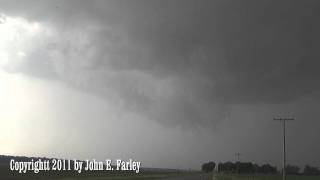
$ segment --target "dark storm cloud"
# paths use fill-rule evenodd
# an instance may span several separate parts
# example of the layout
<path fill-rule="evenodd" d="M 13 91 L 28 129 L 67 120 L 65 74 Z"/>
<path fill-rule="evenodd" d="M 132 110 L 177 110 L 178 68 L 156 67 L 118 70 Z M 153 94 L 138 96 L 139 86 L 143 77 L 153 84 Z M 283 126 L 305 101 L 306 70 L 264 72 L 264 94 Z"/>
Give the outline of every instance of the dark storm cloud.
<path fill-rule="evenodd" d="M 49 75 L 70 83 L 75 86 L 107 98 L 114 93 L 120 97 L 128 109 L 141 113 L 166 124 L 185 126 L 193 126 L 198 123 L 206 123 L 215 122 L 225 117 L 229 107 L 235 104 L 278 103 L 292 102 L 302 97 L 312 95 L 318 97 L 320 72 L 318 70 L 319 64 L 319 36 L 320 24 L 316 21 L 320 18 L 319 3 L 315 1 L 169 1 L 119 1 L 65 1 L 4 3 L 4 12 L 38 21 L 56 28 L 59 35 L 50 45 L 50 49 L 45 51 L 51 59 L 48 64 L 39 62 L 39 67 L 32 66 L 41 59 L 47 58 L 39 53 L 28 58 L 29 62 L 26 71 L 32 74 L 47 75 L 39 71 L 48 68 Z"/>
<path fill-rule="evenodd" d="M 275 103 L 294 100 L 302 96 L 319 90 L 318 81 L 319 74 L 317 68 L 319 64 L 318 60 L 319 56 L 319 37 L 318 33 L 320 26 L 317 22 L 319 18 L 319 5 L 314 1 L 300 2 L 250 1 L 243 2 L 225 1 L 214 2 L 210 1 L 190 1 L 186 3 L 161 1 L 157 3 L 150 2 L 136 4 L 128 6 L 129 28 L 129 36 L 136 42 L 148 47 L 152 47 L 153 53 L 151 58 L 145 60 L 137 59 L 136 68 L 164 75 L 174 75 L 183 78 L 187 76 L 199 76 L 208 81 L 211 86 L 199 86 L 199 96 L 206 95 L 207 100 L 235 103 L 241 103 L 245 102 L 254 103 L 258 102 Z"/>

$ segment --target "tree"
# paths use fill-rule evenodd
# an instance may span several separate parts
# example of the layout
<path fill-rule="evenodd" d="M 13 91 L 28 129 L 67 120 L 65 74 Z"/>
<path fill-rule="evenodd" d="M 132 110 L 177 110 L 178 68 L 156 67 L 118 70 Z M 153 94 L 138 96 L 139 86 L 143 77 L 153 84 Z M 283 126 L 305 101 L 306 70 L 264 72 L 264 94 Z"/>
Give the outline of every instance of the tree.
<path fill-rule="evenodd" d="M 291 165 L 287 165 L 286 168 L 286 173 L 289 174 L 299 174 L 300 168 L 297 166 Z"/>
<path fill-rule="evenodd" d="M 213 162 L 207 162 L 209 163 L 204 163 L 202 166 L 202 171 L 207 172 L 212 172 L 214 169 L 216 164 Z"/>
<path fill-rule="evenodd" d="M 251 162 L 235 162 L 237 163 L 230 162 L 227 162 L 223 163 L 219 163 L 218 166 L 218 170 L 219 172 L 230 173 L 237 173 L 235 172 L 242 173 L 255 173 L 270 174 L 274 174 L 278 173 L 277 168 L 274 166 L 269 165 L 271 164 L 264 164 L 261 166 L 257 165 L 259 164 L 254 164 Z M 293 171 L 291 172 L 299 172 L 299 169 L 293 168 Z M 202 169 L 206 169 L 206 165 L 204 164 Z"/>
<path fill-rule="evenodd" d="M 254 167 L 252 163 L 250 162 L 237 162 L 236 165 L 237 168 L 240 168 L 238 169 L 239 173 L 253 173 L 254 171 Z"/>
<path fill-rule="evenodd" d="M 313 167 L 308 165 L 306 165 L 304 169 L 304 172 L 302 172 L 306 175 L 320 175 L 320 171 L 317 167 Z"/>
<path fill-rule="evenodd" d="M 268 164 L 266 164 L 262 165 L 259 169 L 259 171 L 260 173 L 271 174 L 277 173 L 277 168 L 272 166 Z"/>
<path fill-rule="evenodd" d="M 236 170 L 236 165 L 234 163 L 230 162 L 225 162 L 227 163 L 222 163 L 221 166 L 220 170 L 226 172 L 235 172 Z"/>

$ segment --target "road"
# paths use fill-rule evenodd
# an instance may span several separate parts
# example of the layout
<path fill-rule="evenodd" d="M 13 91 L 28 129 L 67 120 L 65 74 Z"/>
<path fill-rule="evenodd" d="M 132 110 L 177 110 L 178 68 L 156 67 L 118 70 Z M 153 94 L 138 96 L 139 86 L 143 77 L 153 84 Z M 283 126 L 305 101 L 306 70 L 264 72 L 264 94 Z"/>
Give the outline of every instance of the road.
<path fill-rule="evenodd" d="M 176 177 L 164 178 L 161 180 L 212 180 L 212 175 L 211 173 L 209 174 L 199 174 L 184 176 Z"/>

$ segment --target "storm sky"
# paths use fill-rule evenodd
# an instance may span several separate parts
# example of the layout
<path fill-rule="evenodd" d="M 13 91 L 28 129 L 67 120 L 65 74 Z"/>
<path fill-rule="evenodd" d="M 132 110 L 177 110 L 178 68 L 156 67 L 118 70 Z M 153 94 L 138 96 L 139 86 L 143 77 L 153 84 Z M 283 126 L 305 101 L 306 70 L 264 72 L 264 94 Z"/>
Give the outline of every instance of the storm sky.
<path fill-rule="evenodd" d="M 273 121 L 273 117 L 292 117 L 296 120 L 287 123 L 288 163 L 302 166 L 306 164 L 320 166 L 320 123 L 319 119 L 320 75 L 320 34 L 320 3 L 315 0 L 291 1 L 177 0 L 42 1 L 1 1 L 0 13 L 0 154 L 58 157 L 85 159 L 91 158 L 100 159 L 132 158 L 139 161 L 146 167 L 183 168 L 199 169 L 202 163 L 208 161 L 235 161 L 235 153 L 242 153 L 240 160 L 281 165 L 282 149 L 282 128 L 280 122 Z"/>

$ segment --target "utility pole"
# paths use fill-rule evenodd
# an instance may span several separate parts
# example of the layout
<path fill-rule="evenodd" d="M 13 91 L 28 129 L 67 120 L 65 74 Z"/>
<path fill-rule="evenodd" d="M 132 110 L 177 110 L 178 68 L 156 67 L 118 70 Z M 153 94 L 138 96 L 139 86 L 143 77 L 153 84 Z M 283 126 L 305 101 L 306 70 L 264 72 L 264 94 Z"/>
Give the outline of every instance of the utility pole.
<path fill-rule="evenodd" d="M 282 172 L 283 180 L 286 180 L 286 139 L 285 137 L 286 133 L 285 126 L 285 122 L 290 120 L 294 120 L 294 118 L 274 118 L 274 120 L 282 121 L 283 127 L 283 167 Z"/>

